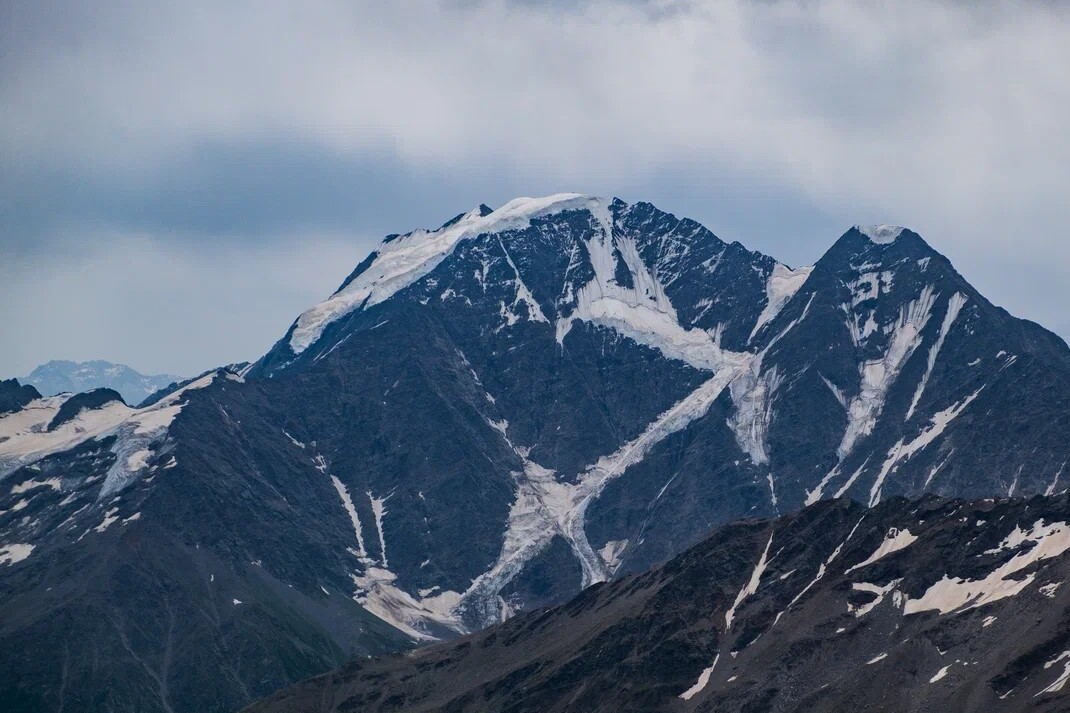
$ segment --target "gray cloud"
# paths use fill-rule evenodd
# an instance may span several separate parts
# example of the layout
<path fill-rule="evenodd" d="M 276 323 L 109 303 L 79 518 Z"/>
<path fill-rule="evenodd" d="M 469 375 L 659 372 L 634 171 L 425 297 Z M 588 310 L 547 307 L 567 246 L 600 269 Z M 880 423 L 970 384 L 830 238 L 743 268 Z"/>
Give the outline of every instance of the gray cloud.
<path fill-rule="evenodd" d="M 228 359 L 255 357 L 306 304 L 329 291 L 347 270 L 315 256 L 359 258 L 382 234 L 435 224 L 477 202 L 500 203 L 515 195 L 575 190 L 647 200 L 704 222 L 716 232 L 795 264 L 812 261 L 845 228 L 855 222 L 901 222 L 921 232 L 997 303 L 1070 335 L 1062 307 L 1070 295 L 1070 241 L 1066 240 L 1070 147 L 1063 128 L 1070 105 L 1070 17 L 1061 5 L 1048 3 L 622 2 L 591 0 L 577 4 L 550 2 L 333 3 L 156 4 L 9 3 L 0 14 L 0 250 L 1 342 L 20 345 L 0 355 L 0 373 L 20 373 L 44 358 L 86 355 L 135 360 L 140 368 L 189 371 Z M 208 266 L 203 274 L 138 286 L 137 275 L 169 265 Z M 243 300 L 210 279 L 226 280 L 218 265 L 262 277 L 242 283 Z M 307 271 L 296 286 L 276 266 L 300 255 Z M 28 300 L 48 285 L 48 299 Z M 218 324 L 214 337 L 196 330 Z"/>

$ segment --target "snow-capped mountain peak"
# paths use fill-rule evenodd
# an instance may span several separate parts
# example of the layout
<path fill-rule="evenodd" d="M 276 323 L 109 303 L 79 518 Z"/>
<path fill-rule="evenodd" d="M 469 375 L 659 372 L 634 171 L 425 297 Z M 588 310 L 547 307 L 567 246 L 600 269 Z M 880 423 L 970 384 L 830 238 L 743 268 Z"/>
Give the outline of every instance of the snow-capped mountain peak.
<path fill-rule="evenodd" d="M 992 306 L 917 234 L 905 229 L 883 244 L 852 227 L 813 266 L 794 269 L 648 204 L 564 194 L 469 210 L 438 228 L 388 236 L 327 301 L 308 310 L 255 366 L 230 368 L 136 410 L 113 401 L 68 406 L 72 418 L 55 418 L 62 406 L 16 384 L 0 385 L 0 406 L 17 411 L 0 419 L 0 548 L 0 577 L 21 593 L 20 620 L 63 622 L 0 638 L 0 656 L 20 657 L 35 642 L 42 666 L 24 676 L 46 691 L 62 688 L 53 653 L 70 644 L 71 671 L 145 702 L 142 662 L 161 661 L 164 636 L 130 637 L 171 621 L 184 645 L 170 674 L 172 690 L 192 691 L 175 710 L 238 709 L 253 696 L 340 663 L 339 659 L 475 629 L 532 608 L 562 602 L 589 585 L 665 562 L 718 524 L 744 517 L 775 516 L 831 496 L 845 495 L 868 505 L 927 492 L 984 497 L 1058 492 L 1065 488 L 1070 409 L 1070 349 L 1053 335 Z M 747 635 L 747 611 L 769 582 L 749 573 L 729 596 L 733 637 Z M 116 628 L 102 630 L 87 600 L 65 589 L 61 604 L 48 591 L 88 577 L 101 584 L 85 596 L 108 603 Z M 189 684 L 202 659 L 220 672 L 211 691 Z M 754 561 L 780 568 L 779 543 L 758 542 Z M 92 651 L 72 641 L 71 628 L 92 633 Z M 703 660 L 677 687 L 685 692 L 711 660 Z M 104 674 L 74 662 L 107 660 Z M 785 570 L 782 590 L 804 591 Z M 235 655 L 234 635 L 252 643 Z"/>
<path fill-rule="evenodd" d="M 855 227 L 875 244 L 889 244 L 895 241 L 899 236 L 903 232 L 904 228 L 900 226 L 884 224 L 878 224 L 876 225 L 856 225 Z"/>

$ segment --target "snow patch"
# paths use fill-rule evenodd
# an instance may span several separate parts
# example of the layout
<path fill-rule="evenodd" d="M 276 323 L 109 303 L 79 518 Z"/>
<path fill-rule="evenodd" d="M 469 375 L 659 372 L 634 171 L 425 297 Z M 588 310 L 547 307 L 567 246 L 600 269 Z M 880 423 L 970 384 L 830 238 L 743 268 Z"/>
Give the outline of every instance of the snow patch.
<path fill-rule="evenodd" d="M 752 341 L 759 331 L 774 319 L 805 283 L 813 270 L 813 266 L 800 267 L 794 270 L 777 262 L 766 283 L 766 294 L 767 302 L 756 322 L 748 338 L 748 344 Z"/>
<path fill-rule="evenodd" d="M 129 471 L 137 471 L 147 466 L 148 460 L 152 452 L 147 449 L 140 449 L 130 454 L 126 460 L 126 466 Z"/>
<path fill-rule="evenodd" d="M 699 677 L 694 685 L 686 691 L 679 695 L 680 699 L 689 700 L 703 690 L 707 686 L 711 676 L 719 660 L 719 652 L 715 657 L 714 662 L 707 668 L 702 671 Z"/>
<path fill-rule="evenodd" d="M 61 481 L 57 478 L 42 479 L 44 480 L 31 479 L 22 483 L 14 485 L 11 490 L 11 495 L 21 494 L 37 487 L 49 487 L 58 492 L 62 490 Z"/>
<path fill-rule="evenodd" d="M 898 585 L 902 580 L 896 579 L 883 586 L 867 583 L 852 583 L 852 589 L 856 591 L 863 591 L 874 595 L 875 598 L 866 604 L 858 606 L 848 605 L 848 611 L 859 618 L 867 614 L 879 605 L 889 593 L 893 592 Z"/>
<path fill-rule="evenodd" d="M 17 543 L 0 546 L 0 564 L 4 564 L 11 565 L 27 559 L 35 548 L 35 545 Z"/>
<path fill-rule="evenodd" d="M 937 682 L 945 677 L 952 664 L 943 667 L 935 674 L 930 678 L 929 683 L 931 684 Z"/>
<path fill-rule="evenodd" d="M 432 626 L 463 633 L 464 629 L 453 613 L 460 601 L 458 592 L 446 591 L 431 597 L 418 599 L 394 585 L 397 576 L 386 568 L 368 567 L 363 574 L 351 574 L 356 590 L 353 598 L 372 614 L 418 641 L 433 641 L 439 638 L 429 631 Z"/>
<path fill-rule="evenodd" d="M 897 239 L 904 229 L 904 227 L 886 224 L 878 224 L 874 225 L 855 225 L 856 229 L 868 238 L 872 242 L 876 244 L 888 244 L 892 243 Z"/>
<path fill-rule="evenodd" d="M 607 542 L 599 551 L 599 555 L 605 564 L 606 568 L 609 573 L 615 573 L 621 563 L 621 556 L 628 546 L 629 540 L 625 539 L 623 540 L 612 540 Z"/>
<path fill-rule="evenodd" d="M 998 600 L 1016 595 L 1028 587 L 1036 578 L 1036 572 L 1031 572 L 1018 579 L 1010 578 L 1037 562 L 1058 556 L 1070 549 L 1070 526 L 1063 522 L 1048 524 L 1039 519 L 1027 533 L 1017 527 L 996 551 L 1009 548 L 1017 549 L 1030 542 L 1035 545 L 1028 550 L 1019 553 L 982 579 L 972 581 L 944 576 L 934 584 L 918 599 L 908 600 L 904 609 L 905 614 L 934 610 L 944 614 L 956 611 L 976 608 Z"/>
<path fill-rule="evenodd" d="M 892 553 L 902 550 L 915 542 L 918 538 L 910 533 L 908 529 L 900 530 L 896 528 L 891 528 L 878 548 L 867 558 L 863 561 L 847 569 L 844 574 L 848 574 L 853 571 L 867 566 Z"/>
<path fill-rule="evenodd" d="M 105 515 L 102 521 L 97 527 L 93 528 L 96 532 L 101 533 L 108 529 L 113 523 L 119 520 L 118 513 L 118 508 L 111 508 Z"/>

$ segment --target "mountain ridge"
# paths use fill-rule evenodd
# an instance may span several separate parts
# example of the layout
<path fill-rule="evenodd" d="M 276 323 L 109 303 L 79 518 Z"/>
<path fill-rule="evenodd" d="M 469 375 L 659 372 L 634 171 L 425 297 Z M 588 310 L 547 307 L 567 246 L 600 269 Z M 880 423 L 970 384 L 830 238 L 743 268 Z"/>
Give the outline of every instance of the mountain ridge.
<path fill-rule="evenodd" d="M 4 660 L 0 672 L 30 666 L 34 675 L 0 677 L 0 701 L 27 700 L 25 711 L 61 708 L 47 654 L 83 630 L 112 653 L 107 671 L 72 668 L 87 692 L 116 710 L 230 709 L 348 659 L 469 633 L 533 608 L 561 603 L 592 585 L 666 562 L 720 525 L 744 517 L 774 517 L 823 498 L 846 495 L 868 505 L 928 491 L 968 498 L 1062 492 L 1070 429 L 1070 349 L 990 305 L 937 253 L 910 230 L 876 243 L 850 228 L 812 268 L 793 269 L 651 205 L 565 194 L 469 211 L 439 229 L 389 237 L 324 301 L 301 315 L 258 362 L 215 369 L 133 409 L 115 403 L 80 412 L 53 432 L 43 431 L 66 397 L 42 397 L 0 420 L 0 545 L 20 555 L 0 568 L 0 590 L 19 610 L 0 640 L 27 661 Z M 140 596 L 124 599 L 105 555 L 132 546 L 152 550 L 154 566 L 128 573 Z M 48 577 L 75 574 L 108 584 L 95 598 L 82 591 L 57 604 L 42 594 Z M 151 592 L 167 591 L 171 611 L 212 613 L 175 619 L 173 637 L 197 643 L 165 657 L 167 609 Z M 323 623 L 342 611 L 357 625 L 336 636 Z M 130 640 L 131 626 L 158 636 Z M 227 673 L 206 675 L 201 660 Z M 158 686 L 166 674 L 176 696 Z M 66 626 L 48 625 L 58 610 Z"/>
<path fill-rule="evenodd" d="M 34 368 L 28 376 L 20 378 L 20 383 L 34 385 L 44 396 L 52 396 L 62 393 L 79 393 L 98 388 L 110 388 L 120 393 L 126 402 L 134 404 L 140 403 L 155 392 L 181 380 L 182 377 L 168 374 L 145 375 L 128 366 L 103 360 L 77 362 L 65 360 L 51 360 Z"/>

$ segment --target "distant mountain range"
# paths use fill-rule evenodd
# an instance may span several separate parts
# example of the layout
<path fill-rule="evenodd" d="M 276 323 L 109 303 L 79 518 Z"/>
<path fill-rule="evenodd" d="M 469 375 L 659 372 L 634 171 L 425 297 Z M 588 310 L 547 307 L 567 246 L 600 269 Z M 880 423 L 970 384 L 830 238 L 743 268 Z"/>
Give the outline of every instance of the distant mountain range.
<path fill-rule="evenodd" d="M 33 385 L 43 395 L 50 396 L 65 392 L 76 393 L 98 388 L 110 388 L 119 393 L 128 404 L 138 404 L 154 392 L 182 379 L 183 377 L 168 374 L 144 375 L 128 366 L 101 360 L 81 362 L 54 360 L 36 367 L 28 376 L 18 379 L 23 384 Z"/>
<path fill-rule="evenodd" d="M 1006 498 L 1065 492 L 1070 445 L 1070 350 L 1060 338 L 991 304 L 916 232 L 888 225 L 849 227 L 814 265 L 795 269 L 648 204 L 565 194 L 474 208 L 433 229 L 387 236 L 328 299 L 301 314 L 273 348 L 254 364 L 225 366 L 170 388 L 136 409 L 98 391 L 63 409 L 68 396 L 34 397 L 15 383 L 0 386 L 11 411 L 0 420 L 0 708 L 12 711 L 227 711 L 356 658 L 463 636 L 531 610 L 638 584 L 593 585 L 659 566 L 740 517 L 773 520 L 811 504 L 861 515 L 861 507 L 819 502 L 844 497 L 873 508 L 897 497 Z M 679 699 L 721 649 L 712 632 L 680 647 L 680 659 L 660 659 L 661 697 L 686 710 L 702 704 Z M 725 573 L 734 598 L 760 555 L 746 540 Z M 793 599 L 830 553 L 816 550 L 776 590 Z M 723 594 L 699 578 L 688 592 L 713 607 L 701 616 L 723 616 Z M 653 616 L 644 646 L 661 646 L 675 630 Z M 746 595 L 732 639 L 769 627 L 750 622 Z M 968 581 L 977 573 L 951 558 L 947 576 Z M 604 657 L 645 660 L 606 641 Z M 920 572 L 901 592 L 912 600 L 924 594 Z M 908 508 L 895 526 L 921 536 Z M 860 543 L 886 536 L 870 520 Z M 586 662 L 570 673 L 578 679 L 602 665 Z M 456 670 L 458 688 L 472 685 L 465 668 Z M 421 674 L 414 689 L 440 686 Z M 532 680 L 519 671 L 501 686 Z M 856 580 L 880 588 L 892 579 Z M 707 677 L 720 687 L 720 668 Z"/>

